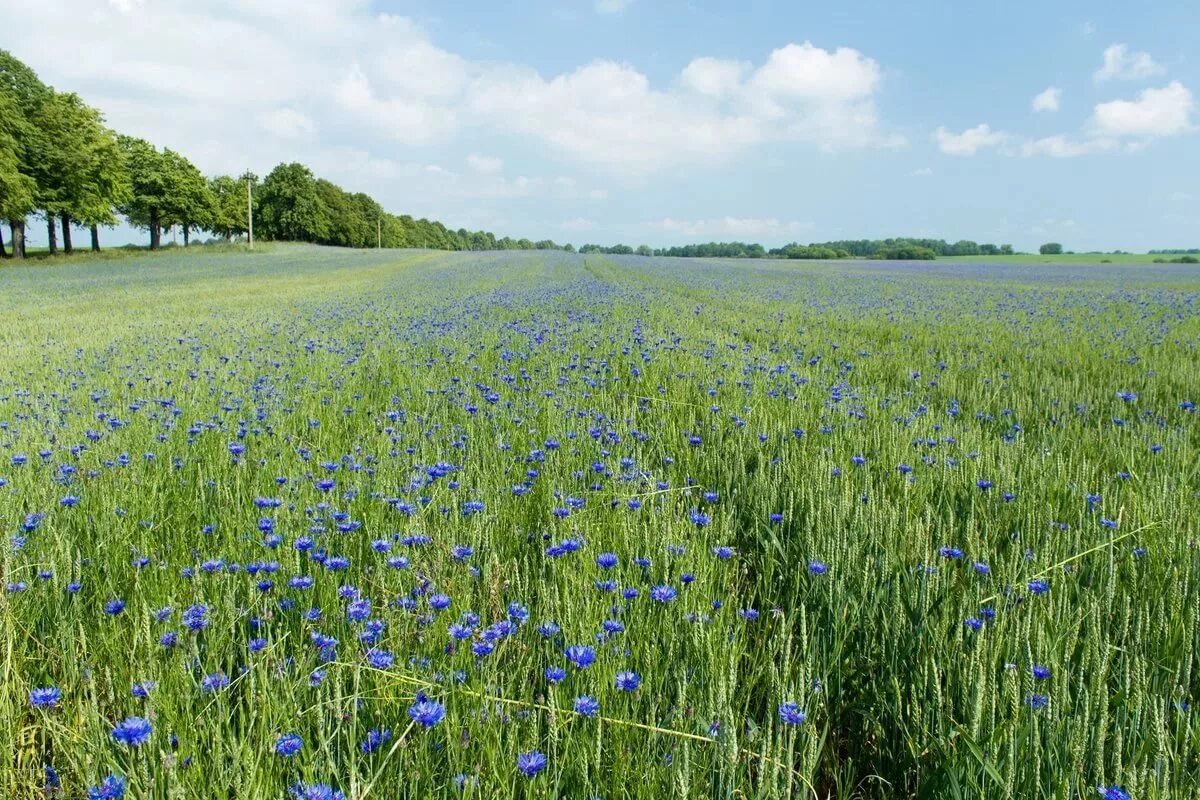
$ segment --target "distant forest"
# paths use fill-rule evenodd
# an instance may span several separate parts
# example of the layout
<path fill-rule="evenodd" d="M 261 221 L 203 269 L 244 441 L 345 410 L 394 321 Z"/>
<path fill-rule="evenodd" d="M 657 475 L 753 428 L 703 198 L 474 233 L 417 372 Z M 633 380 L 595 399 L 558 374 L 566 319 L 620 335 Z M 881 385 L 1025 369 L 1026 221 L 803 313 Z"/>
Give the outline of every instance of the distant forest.
<path fill-rule="evenodd" d="M 942 256 L 1007 255 L 1015 253 L 1011 245 L 981 244 L 966 240 L 950 243 L 940 239 L 912 238 L 891 238 L 879 240 L 844 240 L 807 244 L 792 243 L 782 247 L 768 250 L 759 244 L 738 242 L 715 242 L 657 249 L 644 245 L 634 249 L 624 245 L 608 247 L 590 244 L 580 246 L 579 253 L 630 254 L 681 257 L 818 259 L 872 258 L 894 260 L 927 260 Z"/>
<path fill-rule="evenodd" d="M 91 249 L 100 250 L 99 227 L 116 225 L 120 214 L 133 226 L 148 231 L 150 248 L 159 249 L 163 232 L 179 225 L 186 247 L 195 231 L 205 231 L 227 240 L 247 236 L 248 203 L 253 203 L 254 236 L 261 239 L 300 241 L 347 247 L 411 247 L 451 250 L 566 249 L 549 240 L 498 238 L 488 231 L 453 230 L 436 221 L 388 213 L 368 194 L 348 192 L 298 163 L 281 164 L 261 180 L 255 175 L 205 177 L 183 154 L 108 129 L 100 112 L 73 93 L 61 93 L 41 82 L 33 70 L 7 52 L 0 49 L 0 220 L 9 223 L 14 257 L 24 257 L 26 220 L 35 216 L 45 223 L 50 253 L 61 251 L 73 252 L 72 224 L 91 229 Z M 0 257 L 8 255 L 0 235 Z"/>

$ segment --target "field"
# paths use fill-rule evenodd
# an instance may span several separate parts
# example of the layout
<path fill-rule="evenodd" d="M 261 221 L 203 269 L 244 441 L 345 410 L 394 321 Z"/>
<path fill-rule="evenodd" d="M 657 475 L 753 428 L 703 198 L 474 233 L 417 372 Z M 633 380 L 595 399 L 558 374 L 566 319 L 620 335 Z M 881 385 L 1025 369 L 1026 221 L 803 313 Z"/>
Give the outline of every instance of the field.
<path fill-rule="evenodd" d="M 1200 549 L 1200 270 L 1185 265 L 730 262 L 566 255 L 355 251 L 281 246 L 255 254 L 219 251 L 0 269 L 0 648 L 0 797 L 131 798 L 703 798 L 858 797 L 1189 798 L 1200 784 Z"/>

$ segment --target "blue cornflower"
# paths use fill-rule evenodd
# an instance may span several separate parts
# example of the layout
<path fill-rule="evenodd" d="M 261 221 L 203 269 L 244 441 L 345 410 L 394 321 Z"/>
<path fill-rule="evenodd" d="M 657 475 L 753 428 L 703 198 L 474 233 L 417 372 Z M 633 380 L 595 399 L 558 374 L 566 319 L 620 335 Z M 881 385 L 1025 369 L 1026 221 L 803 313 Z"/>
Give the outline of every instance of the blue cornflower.
<path fill-rule="evenodd" d="M 557 684 L 566 679 L 566 671 L 562 667 L 556 666 L 550 666 L 545 669 L 544 674 L 546 680 L 552 684 Z"/>
<path fill-rule="evenodd" d="M 360 744 L 360 750 L 365 754 L 370 754 L 387 742 L 391 740 L 392 734 L 391 730 L 386 729 L 372 729 L 368 731 L 367 736 Z"/>
<path fill-rule="evenodd" d="M 431 699 L 418 697 L 417 701 L 408 709 L 409 717 L 426 728 L 430 728 L 438 724 L 445 717 L 445 707 L 440 703 Z"/>
<path fill-rule="evenodd" d="M 230 683 L 230 679 L 222 673 L 217 672 L 207 675 L 203 677 L 200 684 L 202 691 L 209 693 L 219 691 L 227 687 Z"/>
<path fill-rule="evenodd" d="M 808 563 L 808 571 L 813 575 L 823 575 L 827 573 L 829 568 L 824 562 L 813 560 Z"/>
<path fill-rule="evenodd" d="M 1046 594 L 1050 589 L 1048 582 L 1043 579 L 1033 579 L 1028 584 L 1028 588 L 1030 592 L 1036 595 Z"/>
<path fill-rule="evenodd" d="M 565 648 L 565 656 L 576 668 L 583 669 L 594 663 L 596 656 L 593 648 L 585 645 L 573 645 Z"/>
<path fill-rule="evenodd" d="M 450 596 L 439 593 L 429 597 L 429 605 L 436 611 L 442 611 L 450 607 L 452 602 Z"/>
<path fill-rule="evenodd" d="M 798 704 L 792 701 L 788 701 L 781 704 L 778 708 L 779 717 L 783 723 L 790 725 L 799 725 L 805 722 L 807 718 L 806 715 Z"/>
<path fill-rule="evenodd" d="M 964 625 L 974 631 L 979 631 L 983 626 L 983 621 L 977 617 L 969 617 L 964 620 Z"/>
<path fill-rule="evenodd" d="M 726 560 L 730 559 L 736 554 L 736 550 L 729 546 L 720 546 L 712 548 L 712 552 L 714 556 L 721 560 Z"/>
<path fill-rule="evenodd" d="M 104 608 L 105 613 L 111 616 L 116 616 L 123 612 L 126 606 L 125 602 L 120 599 L 111 599 L 105 603 Z"/>
<path fill-rule="evenodd" d="M 1049 702 L 1049 698 L 1043 694 L 1032 693 L 1027 696 L 1026 701 L 1032 710 L 1039 710 L 1045 708 Z"/>
<path fill-rule="evenodd" d="M 290 757 L 299 753 L 303 746 L 303 740 L 298 734 L 292 733 L 286 733 L 279 736 L 275 744 L 274 749 L 276 754 L 285 757 Z"/>
<path fill-rule="evenodd" d="M 615 676 L 614 683 L 615 688 L 622 691 L 633 692 L 640 686 L 642 679 L 638 673 L 631 671 L 621 671 Z"/>
<path fill-rule="evenodd" d="M 520 753 L 517 758 L 517 770 L 527 778 L 532 778 L 547 767 L 548 762 L 546 756 L 542 753 L 538 751 L 530 751 L 532 752 Z"/>
<path fill-rule="evenodd" d="M 576 698 L 573 705 L 575 712 L 587 717 L 593 717 L 600 711 L 600 705 L 596 699 L 587 695 L 583 695 Z"/>
<path fill-rule="evenodd" d="M 102 779 L 100 783 L 88 788 L 88 800 L 120 800 L 124 797 L 126 784 L 125 779 L 120 776 L 110 774 Z"/>
<path fill-rule="evenodd" d="M 369 665 L 374 669 L 385 670 L 390 668 L 394 662 L 394 655 L 388 651 L 379 649 L 372 648 L 366 652 L 366 659 Z"/>
<path fill-rule="evenodd" d="M 1131 800 L 1131 796 L 1122 786 L 1116 785 L 1111 785 L 1106 787 L 1102 786 L 1097 787 L 1097 791 L 1101 794 L 1104 800 Z"/>
<path fill-rule="evenodd" d="M 52 708 L 56 707 L 62 697 L 62 691 L 56 687 L 44 687 L 31 689 L 29 696 L 31 705 L 36 708 Z"/>
<path fill-rule="evenodd" d="M 1048 667 L 1040 665 L 1032 665 L 1031 672 L 1033 677 L 1038 680 L 1045 680 L 1051 677 L 1051 669 Z"/>
<path fill-rule="evenodd" d="M 652 588 L 650 592 L 651 599 L 660 603 L 669 603 L 675 600 L 677 596 L 677 591 L 674 587 L 667 585 L 657 585 Z"/>
<path fill-rule="evenodd" d="M 607 553 L 602 553 L 596 557 L 596 564 L 603 569 L 607 570 L 616 567 L 619 561 L 618 557 L 615 553 L 605 552 Z"/>
<path fill-rule="evenodd" d="M 288 789 L 294 800 L 345 800 L 345 794 L 325 784 L 307 784 L 299 783 Z"/>
<path fill-rule="evenodd" d="M 132 747 L 138 746 L 145 743 L 150 738 L 152 727 L 149 721 L 141 717 L 134 716 L 127 718 L 115 726 L 111 733 L 112 738 L 119 743 Z"/>

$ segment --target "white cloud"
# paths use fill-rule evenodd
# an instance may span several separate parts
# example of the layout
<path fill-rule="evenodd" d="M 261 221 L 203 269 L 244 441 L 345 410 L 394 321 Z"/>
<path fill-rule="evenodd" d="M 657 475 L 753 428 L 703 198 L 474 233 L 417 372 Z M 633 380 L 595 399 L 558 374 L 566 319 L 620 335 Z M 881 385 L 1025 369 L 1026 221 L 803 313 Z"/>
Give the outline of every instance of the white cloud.
<path fill-rule="evenodd" d="M 573 219 L 562 222 L 559 227 L 563 232 L 577 233 L 586 232 L 592 230 L 595 226 L 594 220 L 578 217 Z"/>
<path fill-rule="evenodd" d="M 1008 135 L 1002 132 L 992 130 L 988 124 L 984 123 L 955 134 L 940 126 L 933 135 L 942 153 L 957 156 L 974 156 L 979 150 L 998 147 L 1004 144 L 1008 139 Z"/>
<path fill-rule="evenodd" d="M 866 97 L 873 93 L 880 81 L 880 71 L 876 62 L 852 48 L 841 47 L 831 52 L 805 42 L 801 45 L 789 44 L 772 52 L 768 60 L 751 78 L 752 87 L 773 99 L 792 98 L 819 99 L 852 99 Z"/>
<path fill-rule="evenodd" d="M 693 60 L 681 73 L 681 81 L 684 86 L 698 93 L 714 97 L 725 97 L 733 94 L 739 89 L 744 75 L 752 66 L 746 62 L 705 57 Z"/>
<path fill-rule="evenodd" d="M 258 123 L 264 130 L 273 135 L 283 139 L 304 140 L 311 139 L 316 133 L 316 125 L 312 119 L 302 113 L 290 108 L 280 108 L 260 114 L 257 119 Z"/>
<path fill-rule="evenodd" d="M 1103 64 L 1094 74 L 1093 78 L 1098 83 L 1114 79 L 1134 80 L 1147 78 L 1165 72 L 1165 68 L 1155 62 L 1147 52 L 1131 52 L 1126 44 L 1112 44 L 1103 52 Z"/>
<path fill-rule="evenodd" d="M 928 177 L 933 175 L 934 173 L 932 169 L 928 167 L 924 167 L 913 170 L 909 173 L 910 177 Z"/>
<path fill-rule="evenodd" d="M 634 0 L 596 0 L 595 5 L 596 11 L 603 14 L 613 14 L 622 12 L 632 4 Z"/>
<path fill-rule="evenodd" d="M 1035 96 L 1032 101 L 1031 105 L 1034 112 L 1057 112 L 1060 106 L 1062 90 L 1056 87 L 1049 87 Z"/>
<path fill-rule="evenodd" d="M 1058 158 L 1068 158 L 1113 150 L 1118 146 L 1116 141 L 1110 138 L 1093 138 L 1082 140 L 1074 140 L 1062 135 L 1056 135 L 1037 139 L 1027 140 L 1021 144 L 1021 155 L 1028 157 L 1042 155 Z"/>
<path fill-rule="evenodd" d="M 371 126 L 384 135 L 402 142 L 414 144 L 428 142 L 453 131 L 456 126 L 456 117 L 453 109 L 428 102 L 420 98 L 401 95 L 388 98 L 379 97 L 359 65 L 354 64 L 346 76 L 334 86 L 334 100 L 358 122 Z"/>
<path fill-rule="evenodd" d="M 782 221 L 776 218 L 739 218 L 727 216 L 719 218 L 688 221 L 667 218 L 651 223 L 651 227 L 666 233 L 690 238 L 727 236 L 736 237 L 775 236 L 793 234 L 811 229 L 811 223 Z"/>
<path fill-rule="evenodd" d="M 475 170 L 482 173 L 497 173 L 503 170 L 504 163 L 502 159 L 495 157 L 486 156 L 472 152 L 467 158 L 467 163 Z"/>
<path fill-rule="evenodd" d="M 1152 138 L 1178 135 L 1194 130 L 1191 119 L 1195 104 L 1191 92 L 1177 80 L 1160 89 L 1147 89 L 1140 92 L 1136 100 L 1118 100 L 1096 105 L 1090 123 L 1090 127 L 1098 136 Z"/>

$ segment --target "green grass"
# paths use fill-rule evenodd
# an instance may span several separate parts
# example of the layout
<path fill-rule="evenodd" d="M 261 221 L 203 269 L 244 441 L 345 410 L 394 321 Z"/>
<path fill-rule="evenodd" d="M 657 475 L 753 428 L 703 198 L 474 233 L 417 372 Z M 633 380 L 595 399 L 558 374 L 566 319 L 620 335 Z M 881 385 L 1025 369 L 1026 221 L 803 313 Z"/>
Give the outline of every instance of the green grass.
<path fill-rule="evenodd" d="M 1183 265 L 988 265 L 690 261 L 539 253 L 463 254 L 280 246 L 257 254 L 210 251 L 0 269 L 0 579 L 0 797 L 43 797 L 43 764 L 53 763 L 70 798 L 112 772 L 128 777 L 130 798 L 283 798 L 296 782 L 332 784 L 348 797 L 641 798 L 921 797 L 1080 798 L 1117 783 L 1137 797 L 1192 798 L 1200 778 L 1197 665 L 1200 636 L 1200 428 L 1189 402 L 1200 402 L 1200 274 Z M 135 714 L 152 721 L 150 741 L 132 749 L 111 739 L 113 724 Z M 515 603 L 529 613 L 483 657 L 470 649 Z M 426 731 L 407 714 L 419 691 L 445 705 L 445 719 Z M 469 609 L 480 617 L 470 640 L 453 647 L 448 628 Z M 367 599 L 377 641 L 361 643 L 366 624 L 349 619 L 351 598 Z M 549 766 L 533 779 L 517 772 L 518 753 L 544 752 Z M 593 645 L 597 661 L 583 670 L 567 665 L 565 646 Z M 31 688 L 60 687 L 57 709 L 31 707 Z M 294 731 L 305 743 L 297 756 L 275 755 L 276 738 Z M 372 754 L 360 749 L 369 729 L 389 729 L 392 738 Z M 784 725 L 778 707 L 793 701 L 808 715 L 803 725 Z M 599 700 L 596 719 L 571 711 L 583 693 Z M 204 605 L 204 629 L 189 631 L 181 612 Z M 621 671 L 642 676 L 634 693 L 614 688 Z M 395 657 L 386 669 L 369 665 L 371 646 Z M 570 539 L 579 551 L 552 558 L 546 548 Z M 296 547 L 306 538 L 348 568 Z M 214 673 L 231 680 L 215 693 L 201 686 Z M 673 602 L 652 600 L 654 586 L 673 587 Z M 144 680 L 156 684 L 147 700 L 130 694 Z M 432 594 L 448 595 L 450 609 L 434 612 Z M 545 639 L 535 627 L 550 620 L 561 630 Z M 322 655 L 315 631 L 339 642 Z M 545 679 L 552 666 L 567 668 L 561 684 Z"/>

